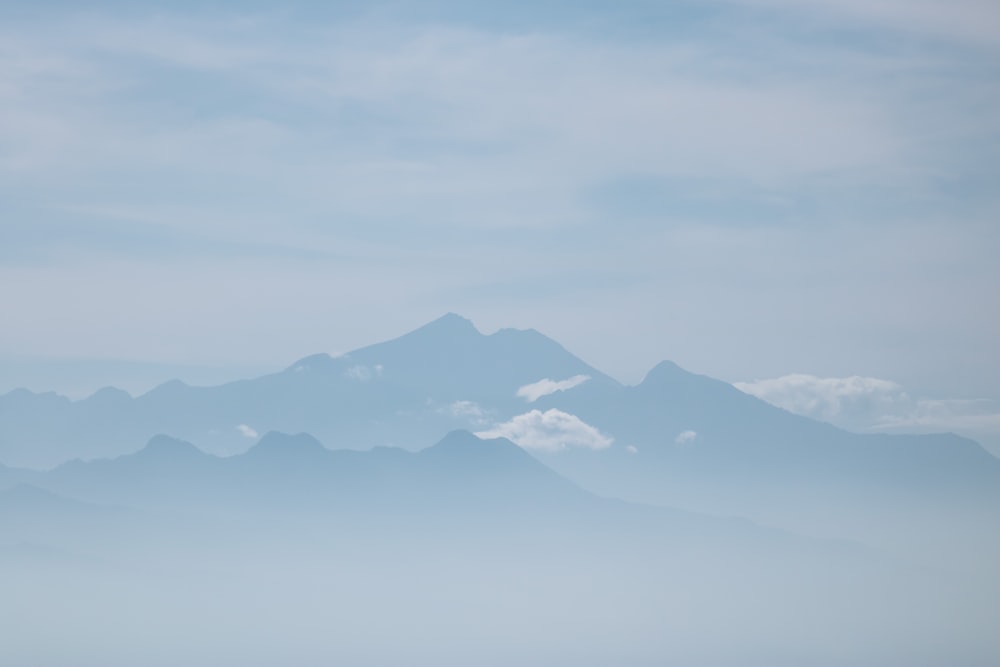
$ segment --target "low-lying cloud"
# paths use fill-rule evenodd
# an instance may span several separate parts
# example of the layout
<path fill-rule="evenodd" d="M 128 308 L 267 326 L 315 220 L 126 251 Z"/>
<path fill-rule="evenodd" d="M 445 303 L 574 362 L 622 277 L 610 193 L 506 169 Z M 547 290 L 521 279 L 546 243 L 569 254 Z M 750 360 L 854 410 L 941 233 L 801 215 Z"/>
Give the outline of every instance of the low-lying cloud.
<path fill-rule="evenodd" d="M 828 422 L 845 429 L 860 432 L 926 433 L 931 432 L 954 432 L 974 439 L 1000 454 L 1000 403 L 990 399 L 933 399 L 914 396 L 896 382 L 877 378 L 856 376 L 841 378 L 825 378 L 804 374 L 792 374 L 776 378 L 733 383 L 738 389 L 794 413 Z"/>
<path fill-rule="evenodd" d="M 550 409 L 543 412 L 538 409 L 513 417 L 510 421 L 495 425 L 492 429 L 475 433 L 478 437 L 485 438 L 504 437 L 524 448 L 552 452 L 577 447 L 595 450 L 605 449 L 613 443 L 613 438 L 602 433 L 576 416 L 556 409 Z"/>
<path fill-rule="evenodd" d="M 565 380 L 560 381 L 556 381 L 546 378 L 531 384 L 525 385 L 519 388 L 516 393 L 517 396 L 525 399 L 529 402 L 533 402 L 542 397 L 548 395 L 573 388 L 582 384 L 590 379 L 589 375 L 579 374 Z"/>
<path fill-rule="evenodd" d="M 794 413 L 834 423 L 862 421 L 869 422 L 882 414 L 899 412 L 901 406 L 912 405 L 912 400 L 897 383 L 877 378 L 856 376 L 841 378 L 823 378 L 806 374 L 791 374 L 777 378 L 733 383 L 736 388 Z"/>

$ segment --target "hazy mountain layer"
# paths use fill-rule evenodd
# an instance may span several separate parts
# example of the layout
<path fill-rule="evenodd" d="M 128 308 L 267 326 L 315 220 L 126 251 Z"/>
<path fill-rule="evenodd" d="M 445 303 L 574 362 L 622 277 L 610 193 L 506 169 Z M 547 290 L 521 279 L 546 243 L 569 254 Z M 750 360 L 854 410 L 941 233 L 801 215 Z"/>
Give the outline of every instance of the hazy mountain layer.
<path fill-rule="evenodd" d="M 354 448 L 389 444 L 417 449 L 438 440 L 444 433 L 479 419 L 515 415 L 526 403 L 516 395 L 518 388 L 545 378 L 588 376 L 587 391 L 613 391 L 619 384 L 568 353 L 560 345 L 536 332 L 505 329 L 488 336 L 480 334 L 469 321 L 449 314 L 407 335 L 335 358 L 322 354 L 304 358 L 280 373 L 214 387 L 191 387 L 174 380 L 134 399 L 119 390 L 106 389 L 76 403 L 53 394 L 33 394 L 21 389 L 0 397 L 0 462 L 25 467 L 50 467 L 74 458 L 96 458 L 126 453 L 158 433 L 169 433 L 217 453 L 239 453 L 247 448 L 256 434 L 270 431 L 309 432 L 326 441 Z"/>
<path fill-rule="evenodd" d="M 742 521 L 597 498 L 563 479 L 507 440 L 483 441 L 458 431 L 426 450 L 329 451 L 309 435 L 268 434 L 244 455 L 224 459 L 204 454 L 184 441 L 157 437 L 136 454 L 87 463 L 71 463 L 0 491 L 0 574 L 4 664 L 22 665 L 355 665 L 581 665 L 681 663 L 691 665 L 987 665 L 1000 654 L 989 622 L 996 605 L 991 593 L 852 544 L 807 539 Z"/>
<path fill-rule="evenodd" d="M 961 582 L 963 588 L 994 591 L 1000 578 L 1000 462 L 975 443 L 952 435 L 891 436 L 859 435 L 786 412 L 714 379 L 689 373 L 669 362 L 660 363 L 637 386 L 622 386 L 535 331 L 503 330 L 483 336 L 466 320 L 450 314 L 407 335 L 335 358 L 320 354 L 300 360 L 279 373 L 213 387 L 189 387 L 174 381 L 136 398 L 109 388 L 79 402 L 17 390 L 0 398 L 0 461 L 10 466 L 57 467 L 48 474 L 0 467 L 0 489 L 25 482 L 80 501 L 139 510 L 249 522 L 272 521 L 272 527 L 318 517 L 366 535 L 405 508 L 408 520 L 392 520 L 389 534 L 425 535 L 431 525 L 465 533 L 468 526 L 513 525 L 547 535 L 564 521 L 576 526 L 581 516 L 603 516 L 598 538 L 588 529 L 587 551 L 621 540 L 624 559 L 642 544 L 641 534 L 661 531 L 644 524 L 624 538 L 613 530 L 622 517 L 568 481 L 602 496 L 741 518 L 819 538 L 852 540 Z M 515 442 L 482 450 L 445 444 L 423 450 L 456 427 Z M 271 430 L 312 433 L 289 439 L 257 436 Z M 159 438 L 137 453 L 137 446 L 161 432 L 194 444 Z M 461 466 L 471 451 L 482 457 L 473 473 Z M 669 548 L 660 543 L 650 554 L 677 553 L 678 537 Z M 40 541 L 41 547 L 74 552 L 73 545 Z M 510 465 L 521 466 L 514 482 L 500 474 Z M 88 463 L 67 460 L 120 457 Z M 326 450 L 318 441 L 348 449 Z M 391 548 L 410 550 L 405 540 Z"/>

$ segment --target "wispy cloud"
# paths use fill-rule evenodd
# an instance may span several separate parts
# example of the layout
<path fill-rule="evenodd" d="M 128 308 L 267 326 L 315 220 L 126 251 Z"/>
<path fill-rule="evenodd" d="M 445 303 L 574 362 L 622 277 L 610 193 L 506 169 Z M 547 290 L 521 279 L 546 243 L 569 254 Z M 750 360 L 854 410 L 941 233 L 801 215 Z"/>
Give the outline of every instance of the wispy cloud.
<path fill-rule="evenodd" d="M 854 376 L 843 378 L 823 378 L 805 374 L 794 374 L 776 378 L 733 384 L 739 389 L 794 413 L 829 422 L 846 429 L 861 432 L 955 432 L 978 440 L 1000 454 L 1000 402 L 990 399 L 935 399 L 913 396 L 898 383 L 878 378 Z"/>
<path fill-rule="evenodd" d="M 914 403 L 897 383 L 876 378 L 855 376 L 843 378 L 822 378 L 806 374 L 791 374 L 782 377 L 746 382 L 735 382 L 734 387 L 792 412 L 827 421 L 842 419 L 870 418 L 879 414 L 898 413 L 901 405 L 906 410 Z"/>
<path fill-rule="evenodd" d="M 909 140 L 890 109 L 898 105 L 866 75 L 849 88 L 833 76 L 824 87 L 805 73 L 772 70 L 771 55 L 756 61 L 734 47 L 724 50 L 694 39 L 655 43 L 593 42 L 578 35 L 540 32 L 516 34 L 432 24 L 415 29 L 366 21 L 329 28 L 288 25 L 298 39 L 282 40 L 272 21 L 228 18 L 200 21 L 163 18 L 156 20 L 88 20 L 80 30 L 65 22 L 12 42 L 12 56 L 28 73 L 47 63 L 61 74 L 55 83 L 33 75 L 7 77 L 10 95 L 3 135 L 20 161 L 22 177 L 30 177 L 29 161 L 48 179 L 74 176 L 80 168 L 103 178 L 166 171 L 221 177 L 230 184 L 266 185 L 269 197 L 338 213 L 382 217 L 423 210 L 425 220 L 508 226 L 564 222 L 581 214 L 579 191 L 626 173 L 753 183 L 771 188 L 838 172 L 839 178 L 904 164 Z M 144 99 L 144 117 L 124 112 L 132 98 Z M 186 201 L 197 195 L 190 179 L 176 179 Z M 236 105 L 228 106 L 205 82 L 216 83 Z M 152 87 L 147 71 L 164 81 L 163 88 Z M 280 99 L 282 113 L 264 112 Z M 851 66 L 872 73 L 871 62 Z M 197 84 L 200 96 L 183 95 Z"/>
<path fill-rule="evenodd" d="M 475 434 L 482 438 L 491 438 L 504 437 L 527 449 L 535 449 L 554 452 L 570 448 L 582 448 L 598 450 L 608 448 L 613 442 L 613 438 L 602 433 L 576 416 L 556 409 L 550 409 L 544 412 L 535 410 L 514 417 L 509 421 Z"/>
<path fill-rule="evenodd" d="M 534 383 L 522 386 L 517 390 L 516 395 L 527 400 L 529 402 L 533 402 L 544 396 L 574 388 L 589 380 L 590 376 L 581 374 L 562 381 L 554 381 L 546 378 Z"/>
<path fill-rule="evenodd" d="M 242 436 L 253 439 L 256 439 L 259 435 L 257 431 L 251 427 L 245 424 L 239 424 L 236 428 Z"/>
<path fill-rule="evenodd" d="M 692 443 L 697 439 L 698 435 L 696 431 L 690 430 L 685 430 L 677 435 L 674 440 L 675 444 L 682 445 L 686 445 Z"/>
<path fill-rule="evenodd" d="M 481 427 L 489 425 L 492 411 L 484 408 L 476 402 L 467 400 L 458 400 L 438 410 L 439 413 L 448 415 L 456 419 L 463 420 L 477 427 Z"/>

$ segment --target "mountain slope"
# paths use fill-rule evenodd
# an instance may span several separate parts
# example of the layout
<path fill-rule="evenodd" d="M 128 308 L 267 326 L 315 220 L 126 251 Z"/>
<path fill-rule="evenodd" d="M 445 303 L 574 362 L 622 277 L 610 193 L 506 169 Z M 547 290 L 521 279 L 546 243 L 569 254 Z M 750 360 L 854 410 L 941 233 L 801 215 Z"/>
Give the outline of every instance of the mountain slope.
<path fill-rule="evenodd" d="M 536 455 L 567 478 L 603 495 L 717 513 L 743 515 L 815 534 L 878 539 L 902 526 L 917 536 L 915 513 L 938 518 L 932 535 L 950 535 L 953 515 L 981 517 L 968 523 L 967 534 L 978 534 L 981 518 L 1000 508 L 1000 462 L 973 442 L 950 435 L 900 436 L 854 434 L 781 410 L 718 380 L 690 373 L 667 361 L 658 365 L 637 386 L 623 387 L 535 331 L 503 330 L 484 336 L 463 318 L 450 314 L 399 338 L 360 349 L 337 358 L 314 354 L 278 373 L 215 387 L 190 387 L 174 381 L 134 399 L 116 391 L 103 391 L 84 401 L 72 402 L 53 395 L 17 391 L 0 398 L 0 461 L 36 463 L 119 455 L 157 433 L 168 433 L 218 455 L 246 452 L 260 431 L 308 432 L 325 441 L 363 450 L 389 444 L 415 451 L 457 428 L 509 436 L 525 446 L 555 445 L 556 451 L 535 450 Z M 300 441 L 295 456 L 277 456 L 271 465 L 297 470 L 302 479 L 338 480 L 331 489 L 314 482 L 280 496 L 267 490 L 266 440 L 231 465 L 183 447 L 170 465 L 183 472 L 193 500 L 210 475 L 204 471 L 220 465 L 247 497 L 299 503 L 303 497 L 330 498 L 339 490 L 369 488 L 371 478 L 387 485 L 412 464 L 406 453 L 393 449 L 376 449 L 370 457 L 342 450 L 330 456 L 315 442 Z M 143 482 L 149 494 L 162 489 L 168 477 L 159 474 Z M 0 472 L 0 480 L 27 481 L 23 472 Z M 129 463 L 138 471 L 149 450 Z M 429 490 L 440 493 L 449 486 L 440 480 Z M 598 437 L 581 443 L 580 430 Z"/>
<path fill-rule="evenodd" d="M 570 354 L 557 343 L 534 331 L 504 329 L 487 336 L 477 331 L 469 321 L 451 313 L 404 336 L 335 358 L 322 354 L 301 359 L 282 372 L 214 387 L 192 387 L 173 380 L 133 399 L 115 390 L 103 390 L 88 399 L 73 402 L 53 394 L 35 394 L 19 390 L 0 397 L 0 463 L 31 467 L 50 467 L 73 458 L 100 458 L 124 453 L 157 433 L 167 433 L 193 442 L 207 451 L 229 454 L 245 451 L 256 431 L 306 432 L 359 449 L 388 444 L 414 449 L 435 441 L 451 429 L 476 426 L 484 419 L 511 414 L 525 403 L 515 395 L 521 386 L 546 379 L 559 380 L 579 375 L 590 378 L 581 390 L 603 392 L 616 391 L 618 383 Z"/>
<path fill-rule="evenodd" d="M 208 511 L 217 506 L 229 511 L 294 508 L 319 512 L 336 512 L 343 508 L 411 508 L 419 506 L 455 511 L 488 505 L 512 508 L 533 505 L 541 511 L 593 502 L 593 498 L 506 439 L 482 440 L 465 431 L 455 431 L 434 445 L 417 453 L 382 447 L 367 451 L 327 449 L 309 434 L 288 435 L 271 431 L 244 454 L 223 458 L 208 455 L 185 442 L 163 436 L 154 437 L 141 451 L 111 459 L 71 462 L 36 476 L 36 484 L 53 491 L 89 501 L 144 507 L 178 508 Z"/>

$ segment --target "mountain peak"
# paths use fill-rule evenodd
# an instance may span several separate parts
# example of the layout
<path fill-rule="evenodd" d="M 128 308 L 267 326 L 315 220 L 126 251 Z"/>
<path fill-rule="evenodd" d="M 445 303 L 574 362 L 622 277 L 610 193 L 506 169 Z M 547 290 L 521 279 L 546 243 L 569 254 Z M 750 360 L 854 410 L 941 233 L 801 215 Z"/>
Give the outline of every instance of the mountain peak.
<path fill-rule="evenodd" d="M 683 369 L 675 363 L 668 360 L 664 360 L 659 363 L 648 372 L 640 385 L 655 385 L 676 380 L 680 378 L 691 377 L 691 373 Z"/>
<path fill-rule="evenodd" d="M 331 369 L 339 368 L 338 363 L 330 354 L 324 353 L 318 353 L 303 358 L 297 361 L 286 369 L 285 372 L 298 373 L 320 371 Z"/>
<path fill-rule="evenodd" d="M 144 400 L 162 399 L 165 397 L 175 397 L 183 394 L 191 387 L 184 382 L 178 379 L 173 379 L 156 386 L 141 396 Z"/>
<path fill-rule="evenodd" d="M 467 430 L 454 430 L 447 434 L 442 440 L 420 453 L 435 458 L 445 458 L 458 462 L 480 462 L 489 466 L 493 466 L 502 461 L 534 461 L 531 456 L 520 447 L 506 438 L 482 439 Z"/>
<path fill-rule="evenodd" d="M 190 442 L 160 434 L 150 439 L 144 448 L 132 455 L 146 459 L 161 459 L 200 456 L 205 454 Z"/>
<path fill-rule="evenodd" d="M 470 447 L 476 447 L 486 442 L 466 429 L 456 429 L 446 434 L 444 438 L 428 449 L 438 448 L 445 450 L 455 450 Z"/>
<path fill-rule="evenodd" d="M 313 456 L 329 451 L 317 439 L 308 433 L 288 434 L 276 431 L 269 431 L 245 454 L 257 457 L 262 456 L 280 458 L 297 458 L 303 456 Z"/>
<path fill-rule="evenodd" d="M 470 334 L 481 335 L 474 325 L 471 320 L 452 312 L 449 312 L 412 332 L 413 333 L 423 332 L 448 333 L 459 335 L 468 335 Z"/>

